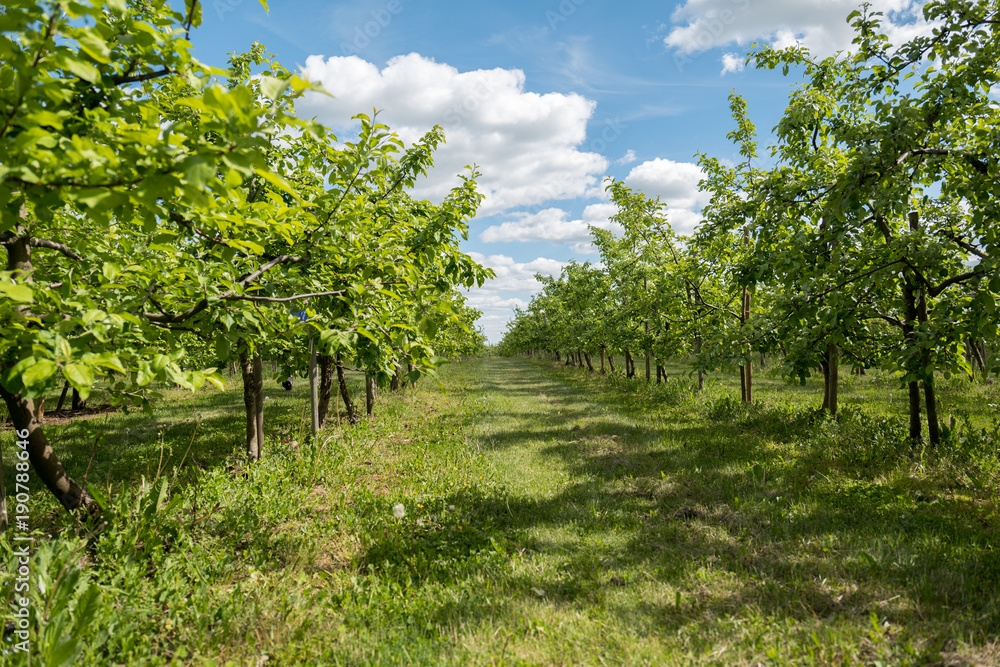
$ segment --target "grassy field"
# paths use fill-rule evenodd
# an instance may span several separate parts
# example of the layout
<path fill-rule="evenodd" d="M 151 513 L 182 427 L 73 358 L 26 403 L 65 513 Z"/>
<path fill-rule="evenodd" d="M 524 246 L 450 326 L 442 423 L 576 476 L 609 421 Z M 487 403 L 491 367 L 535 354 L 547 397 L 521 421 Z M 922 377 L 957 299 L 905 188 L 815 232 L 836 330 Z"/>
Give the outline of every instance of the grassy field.
<path fill-rule="evenodd" d="M 912 447 L 905 441 L 905 396 L 893 378 L 875 374 L 844 379 L 839 423 L 816 414 L 821 395 L 815 380 L 800 388 L 763 372 L 753 407 L 739 404 L 736 380 L 716 375 L 699 395 L 678 366 L 665 386 L 601 377 L 531 359 L 486 359 L 451 365 L 433 382 L 381 399 L 376 421 L 331 429 L 311 443 L 306 437 L 305 389 L 268 391 L 265 460 L 249 466 L 239 455 L 242 399 L 238 391 L 169 394 L 152 416 L 114 414 L 54 427 L 55 440 L 75 475 L 87 474 L 109 507 L 102 518 L 85 524 L 60 514 L 39 488 L 33 492 L 39 546 L 32 562 L 37 664 L 217 665 L 448 664 L 988 665 L 1000 663 L 1000 473 L 997 387 L 954 379 L 941 383 L 942 413 L 951 437 L 937 452 Z M 0 589 L 11 593 L 12 575 L 2 573 Z"/>

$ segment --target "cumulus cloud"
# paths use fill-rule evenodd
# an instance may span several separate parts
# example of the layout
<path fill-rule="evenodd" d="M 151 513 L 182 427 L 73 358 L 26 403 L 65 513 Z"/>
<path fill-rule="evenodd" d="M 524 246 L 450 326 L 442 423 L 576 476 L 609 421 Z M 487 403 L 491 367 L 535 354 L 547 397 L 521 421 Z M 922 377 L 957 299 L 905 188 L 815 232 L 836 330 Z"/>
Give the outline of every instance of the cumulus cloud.
<path fill-rule="evenodd" d="M 674 11 L 672 18 L 673 27 L 665 39 L 665 44 L 684 56 L 731 44 L 748 46 L 759 39 L 779 48 L 800 43 L 815 54 L 825 56 L 840 50 L 850 50 L 853 30 L 846 20 L 847 16 L 861 5 L 859 0 L 739 0 L 687 0 Z M 884 27 L 895 44 L 918 34 L 929 34 L 931 27 L 923 19 L 921 12 L 922 0 L 870 0 L 873 10 L 885 13 Z"/>
<path fill-rule="evenodd" d="M 479 321 L 491 342 L 497 342 L 501 339 L 507 323 L 513 316 L 512 308 L 516 307 L 525 308 L 529 303 L 531 295 L 539 291 L 541 285 L 534 279 L 535 273 L 557 277 L 567 263 L 540 257 L 528 262 L 519 262 L 506 255 L 486 255 L 476 252 L 469 252 L 470 257 L 475 261 L 494 270 L 496 274 L 496 278 L 487 282 L 483 287 L 468 293 L 468 304 L 484 312 Z"/>
<path fill-rule="evenodd" d="M 629 149 L 624 156 L 615 161 L 616 164 L 621 165 L 629 164 L 634 162 L 638 159 L 635 150 Z"/>
<path fill-rule="evenodd" d="M 609 164 L 606 158 L 583 148 L 595 103 L 578 94 L 536 93 L 525 90 L 525 76 L 521 70 L 494 69 L 464 72 L 414 53 L 390 59 L 383 69 L 356 56 L 338 57 L 309 56 L 303 71 L 305 78 L 321 83 L 334 97 L 310 93 L 297 107 L 303 117 L 314 117 L 330 126 L 348 131 L 357 125 L 350 118 L 360 112 L 381 111 L 379 118 L 410 143 L 438 124 L 445 129 L 447 142 L 435 155 L 435 167 L 414 191 L 416 197 L 439 199 L 458 182 L 456 176 L 467 165 L 477 164 L 482 174 L 478 184 L 486 197 L 479 213 L 486 215 L 516 207 L 581 196 L 596 185 Z"/>
<path fill-rule="evenodd" d="M 721 74 L 734 73 L 743 71 L 745 66 L 745 58 L 735 53 L 727 53 L 722 56 L 721 60 L 723 67 Z"/>
<path fill-rule="evenodd" d="M 496 277 L 492 280 L 488 281 L 482 289 L 487 293 L 507 292 L 534 293 L 540 286 L 534 278 L 535 273 L 556 276 L 567 263 L 556 260 L 539 257 L 529 262 L 518 262 L 511 257 L 504 255 L 491 255 L 487 256 L 477 252 L 469 252 L 469 256 L 478 263 L 494 270 Z"/>
<path fill-rule="evenodd" d="M 642 163 L 631 170 L 625 181 L 628 186 L 640 190 L 648 196 L 658 196 L 669 206 L 679 208 L 699 208 L 709 200 L 709 194 L 698 191 L 698 184 L 705 176 L 698 164 L 683 162 L 677 162 L 667 159 L 657 158 Z"/>
<path fill-rule="evenodd" d="M 642 192 L 650 197 L 659 197 L 668 207 L 667 218 L 675 232 L 687 235 L 692 233 L 695 228 L 703 219 L 699 212 L 710 199 L 710 193 L 698 191 L 698 184 L 704 177 L 704 173 L 697 164 L 659 158 L 639 164 L 633 168 L 624 181 L 628 186 Z"/>
<path fill-rule="evenodd" d="M 587 246 L 590 239 L 589 224 L 610 230 L 613 226 L 608 218 L 616 212 L 614 204 L 600 203 L 587 206 L 580 220 L 570 220 L 568 211 L 557 208 L 548 208 L 535 213 L 521 212 L 513 214 L 514 220 L 489 227 L 480 234 L 480 240 L 486 243 L 499 242 L 532 242 L 543 241 L 555 243 L 575 243 L 574 249 Z"/>

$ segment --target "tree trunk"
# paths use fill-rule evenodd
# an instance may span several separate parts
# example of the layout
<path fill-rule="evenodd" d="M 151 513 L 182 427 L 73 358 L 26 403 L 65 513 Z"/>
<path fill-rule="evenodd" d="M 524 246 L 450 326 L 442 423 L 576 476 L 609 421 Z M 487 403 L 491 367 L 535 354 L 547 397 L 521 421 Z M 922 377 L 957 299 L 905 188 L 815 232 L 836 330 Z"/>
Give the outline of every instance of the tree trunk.
<path fill-rule="evenodd" d="M 613 355 L 608 354 L 609 369 L 611 374 L 615 374 L 615 368 L 614 366 Z"/>
<path fill-rule="evenodd" d="M 319 370 L 315 342 L 313 338 L 309 339 L 309 373 L 310 395 L 311 427 L 311 431 L 314 437 L 322 427 L 320 419 L 319 396 Z M 275 366 L 274 372 L 278 371 Z"/>
<path fill-rule="evenodd" d="M 374 410 L 376 394 L 376 386 L 374 377 L 367 373 L 365 377 L 366 391 L 366 414 L 371 419 L 374 415 Z"/>
<path fill-rule="evenodd" d="M 57 412 L 61 410 L 64 404 L 70 385 L 68 380 L 64 385 L 57 404 L 56 411 Z"/>
<path fill-rule="evenodd" d="M 974 352 L 979 364 L 981 372 L 985 373 L 987 369 L 987 357 L 985 340 L 977 341 L 979 342 L 974 341 L 973 346 Z"/>
<path fill-rule="evenodd" d="M 645 379 L 648 384 L 651 380 L 651 351 L 647 348 L 645 351 Z M 644 323 L 647 342 L 649 337 L 650 327 L 648 320 Z M 644 290 L 647 289 L 645 278 L 644 280 Z"/>
<path fill-rule="evenodd" d="M 824 407 L 832 417 L 836 417 L 838 409 L 839 367 L 839 349 L 836 344 L 828 343 L 826 353 L 826 362 L 824 366 L 825 383 L 824 392 Z"/>
<path fill-rule="evenodd" d="M 101 509 L 80 484 L 70 477 L 47 440 L 42 428 L 35 418 L 34 400 L 21 397 L 19 394 L 11 394 L 0 386 L 0 393 L 6 405 L 19 440 L 27 440 L 26 449 L 32 466 L 39 478 L 65 509 L 72 511 L 82 507 L 92 514 L 99 513 Z M 25 433 L 27 438 L 21 438 Z"/>
<path fill-rule="evenodd" d="M 40 480 L 68 511 L 83 507 L 92 514 L 98 513 L 101 509 L 80 484 L 74 481 L 68 474 L 46 438 L 42 428 L 35 418 L 35 408 L 33 399 L 24 398 L 20 393 L 12 395 L 0 386 L 0 393 L 7 407 L 16 432 L 25 434 L 26 438 L 18 438 L 27 441 L 26 448 L 31 464 Z M 23 224 L 18 224 L 12 231 L 17 237 L 7 244 L 7 270 L 12 272 L 12 278 L 28 283 L 32 282 L 32 266 L 30 246 L 30 237 Z M 28 306 L 20 305 L 12 309 L 25 318 L 32 316 Z M 22 220 L 28 216 L 23 205 L 19 211 Z"/>
<path fill-rule="evenodd" d="M 346 380 L 344 368 L 339 352 L 336 356 L 336 372 L 341 395 L 346 410 L 349 423 L 356 424 L 359 419 L 354 406 L 351 400 Z"/>
<path fill-rule="evenodd" d="M 914 326 L 917 316 L 916 302 L 909 272 L 905 271 L 903 275 L 902 287 L 904 303 L 904 317 L 903 330 L 904 344 L 910 346 L 915 345 L 915 333 Z M 909 409 L 909 434 L 912 441 L 917 442 L 921 440 L 920 392 L 918 382 L 914 379 L 908 383 Z M 914 373 L 917 369 L 909 368 L 907 372 Z"/>
<path fill-rule="evenodd" d="M 255 387 L 254 385 L 255 405 L 255 416 L 258 448 L 257 457 L 259 460 L 264 444 L 264 429 L 263 388 L 264 382 L 262 358 L 260 354 L 256 354 L 253 360 Z"/>
<path fill-rule="evenodd" d="M 329 355 L 320 355 L 318 359 L 320 375 L 319 380 L 319 398 L 318 407 L 320 428 L 325 428 L 327 418 L 329 411 L 329 406 L 333 381 L 333 369 L 334 371 L 333 357 Z"/>
<path fill-rule="evenodd" d="M 592 360 L 590 354 L 584 351 L 583 355 L 589 371 L 592 372 L 595 370 L 592 364 Z"/>
<path fill-rule="evenodd" d="M 934 383 L 934 369 L 929 350 L 925 349 L 921 355 L 922 370 L 925 376 L 923 381 L 925 404 L 927 414 L 928 432 L 930 442 L 932 446 L 937 446 L 940 442 L 940 435 Z M 926 325 L 928 321 L 928 314 L 926 290 L 921 286 L 916 289 L 914 294 L 917 319 L 919 324 Z M 919 231 L 919 213 L 913 210 L 909 215 L 909 224 L 912 231 Z"/>
<path fill-rule="evenodd" d="M 606 373 L 605 364 L 606 351 L 605 346 L 602 345 L 600 348 L 600 359 L 601 363 L 600 372 L 603 376 Z"/>
<path fill-rule="evenodd" d="M 583 364 L 584 364 L 581 351 L 578 348 L 576 352 L 577 367 L 581 369 L 583 368 Z"/>
<path fill-rule="evenodd" d="M 695 338 L 695 353 L 698 358 L 698 389 L 700 393 L 704 388 L 704 373 L 700 361 L 700 357 L 702 350 L 702 338 L 699 333 Z"/>
<path fill-rule="evenodd" d="M 401 363 L 397 362 L 395 366 L 395 371 L 392 376 L 390 380 L 390 391 L 395 392 L 399 390 L 400 386 Z"/>
<path fill-rule="evenodd" d="M 72 391 L 72 399 L 71 406 L 73 411 L 77 411 L 82 410 L 86 408 L 86 401 L 82 399 L 75 387 Z"/>
<path fill-rule="evenodd" d="M 748 350 L 748 354 L 743 372 L 741 372 L 741 377 L 743 384 L 743 394 L 744 402 L 749 403 L 753 403 L 753 393 L 752 395 L 753 378 L 752 350 Z M 743 288 L 743 303 L 741 317 L 741 322 L 745 323 L 749 320 L 751 308 L 751 295 L 748 288 Z"/>
<path fill-rule="evenodd" d="M 242 350 L 239 355 L 243 388 L 245 412 L 246 438 L 246 452 L 250 461 L 259 461 L 263 444 L 263 384 L 262 361 L 259 354 L 251 354 L 246 350 Z"/>

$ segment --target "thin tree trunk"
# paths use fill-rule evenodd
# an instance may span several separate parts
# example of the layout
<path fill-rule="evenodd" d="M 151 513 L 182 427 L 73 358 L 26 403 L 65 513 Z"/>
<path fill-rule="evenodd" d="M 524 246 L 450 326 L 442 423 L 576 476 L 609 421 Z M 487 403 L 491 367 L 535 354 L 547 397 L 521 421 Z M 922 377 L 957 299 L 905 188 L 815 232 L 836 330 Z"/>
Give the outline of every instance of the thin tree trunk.
<path fill-rule="evenodd" d="M 366 391 L 366 413 L 369 418 L 374 417 L 374 411 L 376 395 L 376 389 L 375 380 L 373 376 L 367 373 L 365 377 Z"/>
<path fill-rule="evenodd" d="M 322 427 L 320 419 L 319 396 L 319 369 L 315 341 L 312 337 L 309 341 L 309 373 L 310 395 L 311 427 L 312 435 L 315 436 Z"/>
<path fill-rule="evenodd" d="M 605 367 L 605 363 L 606 351 L 605 346 L 602 345 L 600 348 L 600 361 L 601 363 L 600 372 L 603 376 L 606 372 Z"/>
<path fill-rule="evenodd" d="M 19 440 L 27 440 L 26 449 L 33 468 L 38 477 L 65 509 L 72 511 L 82 507 L 92 514 L 99 513 L 101 509 L 80 484 L 70 477 L 47 440 L 43 430 L 34 417 L 35 410 L 33 400 L 8 392 L 0 386 L 0 393 L 7 407 Z M 19 437 L 24 433 L 28 434 L 26 438 Z"/>
<path fill-rule="evenodd" d="M 921 355 L 921 364 L 925 377 L 923 381 L 925 404 L 927 414 L 928 432 L 930 442 L 933 447 L 940 443 L 940 435 L 936 401 L 936 394 L 934 384 L 934 369 L 929 350 L 925 349 Z M 914 299 L 918 324 L 925 325 L 928 321 L 927 297 L 925 288 L 920 286 L 915 289 Z M 908 216 L 910 229 L 914 231 L 919 231 L 919 212 L 911 211 Z"/>
<path fill-rule="evenodd" d="M 64 385 L 57 404 L 56 411 L 57 412 L 61 410 L 64 404 L 70 385 L 68 380 Z"/>
<path fill-rule="evenodd" d="M 86 401 L 82 399 L 75 387 L 72 391 L 72 398 L 71 407 L 73 411 L 77 411 L 82 410 L 86 408 Z"/>
<path fill-rule="evenodd" d="M 20 393 L 12 395 L 0 386 L 0 394 L 6 405 L 19 440 L 27 440 L 26 449 L 33 468 L 39 479 L 68 511 L 83 507 L 92 514 L 100 512 L 100 508 L 83 487 L 70 477 L 49 443 L 42 428 L 35 418 L 35 408 L 33 399 L 23 397 Z M 12 272 L 12 278 L 28 283 L 32 282 L 32 265 L 29 234 L 23 224 L 18 224 L 12 231 L 17 237 L 7 244 L 7 270 Z M 32 317 L 28 305 L 14 306 L 13 310 L 25 318 Z M 23 205 L 20 210 L 20 217 L 23 221 L 28 215 Z"/>
<path fill-rule="evenodd" d="M 399 390 L 400 386 L 400 378 L 401 366 L 398 361 L 395 366 L 395 371 L 392 376 L 390 380 L 390 391 L 395 392 Z"/>
<path fill-rule="evenodd" d="M 611 374 L 615 374 L 615 368 L 613 359 L 613 355 L 608 354 L 609 369 Z"/>
<path fill-rule="evenodd" d="M 837 345 L 831 343 L 827 345 L 827 358 L 825 366 L 826 371 L 825 396 L 824 404 L 827 410 L 832 417 L 836 417 L 838 409 L 839 369 L 839 349 Z"/>
<path fill-rule="evenodd" d="M 741 375 L 744 386 L 743 396 L 746 403 L 753 403 L 753 397 L 752 389 L 753 385 L 753 375 L 752 350 L 749 350 L 745 365 L 745 368 Z M 751 295 L 748 288 L 744 287 L 743 292 L 743 303 L 741 320 L 744 324 L 749 320 L 751 308 Z"/>
<path fill-rule="evenodd" d="M 264 379 L 262 358 L 260 354 L 256 354 L 253 359 L 254 375 L 255 418 L 257 434 L 257 443 L 258 449 L 256 458 L 259 459 L 261 455 L 264 443 L 264 432 L 263 383 Z"/>
<path fill-rule="evenodd" d="M 592 360 L 590 354 L 584 351 L 583 355 L 589 371 L 592 372 L 595 370 L 592 364 Z"/>
<path fill-rule="evenodd" d="M 318 359 L 320 373 L 319 382 L 319 404 L 318 404 L 320 428 L 325 427 L 328 414 L 333 380 L 334 365 L 332 356 L 328 355 L 320 355 Z"/>
<path fill-rule="evenodd" d="M 338 353 L 336 356 L 336 372 L 341 395 L 346 410 L 349 423 L 356 424 L 359 419 L 349 393 L 344 369 L 341 357 Z"/>
<path fill-rule="evenodd" d="M 626 377 L 630 379 L 634 377 L 635 371 L 634 362 L 630 353 L 627 349 L 624 352 L 626 364 Z"/>
<path fill-rule="evenodd" d="M 245 412 L 246 437 L 245 448 L 248 458 L 252 461 L 259 460 L 262 446 L 262 414 L 258 415 L 258 393 L 262 403 L 262 390 L 258 391 L 259 382 L 257 378 L 259 354 L 252 355 L 246 350 L 242 350 L 239 355 L 241 373 L 243 384 L 243 393 Z"/>
<path fill-rule="evenodd" d="M 977 340 L 970 340 L 970 348 L 972 352 L 972 355 L 978 365 L 981 372 L 985 372 L 986 368 L 985 354 L 983 348 Z"/>
<path fill-rule="evenodd" d="M 915 297 L 911 282 L 911 277 L 907 270 L 903 276 L 902 287 L 904 303 L 904 317 L 903 330 L 904 344 L 910 346 L 915 345 L 915 335 L 914 324 L 917 318 L 917 311 Z M 920 390 L 917 380 L 913 380 L 908 383 L 909 409 L 909 434 L 912 441 L 917 442 L 921 440 Z M 917 370 L 912 368 L 908 371 L 912 373 Z"/>
<path fill-rule="evenodd" d="M 651 351 L 647 348 L 645 351 L 645 379 L 648 384 L 651 380 Z M 650 327 L 648 320 L 645 320 L 645 332 L 648 342 Z M 647 289 L 645 278 L 644 280 L 644 290 Z"/>
<path fill-rule="evenodd" d="M 702 338 L 699 333 L 695 338 L 695 351 L 696 355 L 699 359 L 698 366 L 698 389 L 700 393 L 704 388 L 704 374 L 700 362 L 700 357 L 702 350 Z"/>

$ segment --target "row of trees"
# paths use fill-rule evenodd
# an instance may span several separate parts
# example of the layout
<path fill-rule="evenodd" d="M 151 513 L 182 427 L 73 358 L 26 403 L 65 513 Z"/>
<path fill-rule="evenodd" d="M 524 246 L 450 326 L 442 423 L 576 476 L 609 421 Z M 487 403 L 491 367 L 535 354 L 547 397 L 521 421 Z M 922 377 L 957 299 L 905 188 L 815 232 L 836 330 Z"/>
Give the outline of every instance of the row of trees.
<path fill-rule="evenodd" d="M 880 16 L 865 7 L 849 16 L 856 33 L 853 52 L 816 60 L 804 48 L 758 49 L 747 58 L 761 68 L 801 71 L 805 82 L 791 94 L 789 104 L 776 129 L 770 167 L 760 163 L 754 127 L 739 95 L 729 97 L 736 127 L 728 136 L 738 146 L 742 161 L 734 166 L 704 155 L 698 160 L 706 176 L 700 186 L 711 195 L 702 224 L 691 238 L 678 238 L 669 227 L 665 206 L 617 181 L 608 185 L 623 235 L 592 228 L 602 264 L 570 264 L 558 279 L 541 278 L 543 289 L 509 327 L 501 347 L 507 353 L 531 350 L 601 353 L 622 351 L 629 374 L 635 374 L 632 353 L 645 353 L 648 379 L 651 358 L 693 357 L 697 370 L 739 365 L 743 400 L 752 401 L 753 360 L 763 353 L 779 352 L 787 375 L 803 379 L 818 367 L 824 375 L 823 409 L 837 413 L 837 369 L 845 360 L 859 370 L 876 366 L 899 371 L 910 396 L 910 436 L 921 439 L 923 409 L 930 443 L 940 441 L 934 386 L 935 372 L 991 372 L 987 341 L 997 341 L 1000 243 L 1000 173 L 996 153 L 1000 116 L 995 90 L 1000 54 L 1000 6 L 996 1 L 934 0 L 922 9 L 935 31 L 894 47 L 880 27 Z"/>
<path fill-rule="evenodd" d="M 281 67 L 260 45 L 232 59 L 229 71 L 209 68 L 191 57 L 190 31 L 201 21 L 199 0 L 188 0 L 183 8 L 165 0 L 62 3 L 17 0 L 5 3 L 0 21 L 0 237 L 9 261 L 0 276 L 0 392 L 17 430 L 28 433 L 26 448 L 36 474 L 66 508 L 99 509 L 86 491 L 67 473 L 37 420 L 37 400 L 67 383 L 85 398 L 97 382 L 103 382 L 115 399 L 148 406 L 153 382 L 167 381 L 193 389 L 223 380 L 210 364 L 240 363 L 244 385 L 248 457 L 259 458 L 263 441 L 263 354 L 282 359 L 284 376 L 304 369 L 310 349 L 317 355 L 327 402 L 335 371 L 352 420 L 357 419 L 344 382 L 344 366 L 364 370 L 371 397 L 376 385 L 413 381 L 440 363 L 439 352 L 455 355 L 479 344 L 482 337 L 470 327 L 479 314 L 466 306 L 458 290 L 480 284 L 492 275 L 457 248 L 481 199 L 472 168 L 441 203 L 415 200 L 406 192 L 429 167 L 444 133 L 437 127 L 408 147 L 372 116 L 358 116 L 359 136 L 342 144 L 322 125 L 296 117 L 294 102 L 307 91 L 323 92 Z"/>

